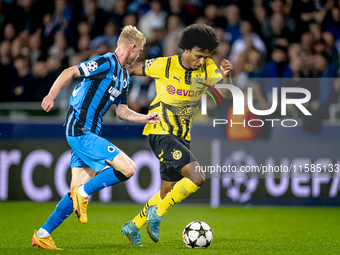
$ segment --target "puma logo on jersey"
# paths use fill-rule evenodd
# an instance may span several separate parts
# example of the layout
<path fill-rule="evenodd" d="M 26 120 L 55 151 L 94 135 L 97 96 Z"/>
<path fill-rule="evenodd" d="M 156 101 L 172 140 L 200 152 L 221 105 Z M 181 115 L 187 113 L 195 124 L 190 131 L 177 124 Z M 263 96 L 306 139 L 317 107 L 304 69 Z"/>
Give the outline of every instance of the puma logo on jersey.
<path fill-rule="evenodd" d="M 163 162 L 163 160 L 162 156 L 164 152 L 163 153 L 163 149 L 162 148 L 162 152 L 158 155 L 160 159 L 161 162 Z"/>
<path fill-rule="evenodd" d="M 180 79 L 181 77 L 178 78 L 174 76 L 173 78 L 177 80 L 178 80 L 179 84 L 180 83 Z"/>
<path fill-rule="evenodd" d="M 159 155 L 160 159 L 161 158 L 164 152 L 163 153 L 163 148 L 162 151 Z"/>

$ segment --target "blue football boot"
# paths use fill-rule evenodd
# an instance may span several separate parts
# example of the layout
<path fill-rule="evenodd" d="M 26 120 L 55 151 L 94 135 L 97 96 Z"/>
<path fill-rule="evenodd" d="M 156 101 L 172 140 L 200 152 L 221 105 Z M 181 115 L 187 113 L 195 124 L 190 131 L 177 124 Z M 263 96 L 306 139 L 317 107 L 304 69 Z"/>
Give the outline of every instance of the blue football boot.
<path fill-rule="evenodd" d="M 142 247 L 141 238 L 138 227 L 135 225 L 134 225 L 132 221 L 128 221 L 130 222 L 125 223 L 122 228 L 121 232 L 129 239 L 131 245 L 133 246 L 137 246 Z"/>
<path fill-rule="evenodd" d="M 154 242 L 158 242 L 159 238 L 159 234 L 161 221 L 163 216 L 157 214 L 156 209 L 157 209 L 156 205 L 154 205 L 149 207 L 148 207 L 146 212 L 147 214 L 147 231 L 149 235 L 149 236 Z"/>

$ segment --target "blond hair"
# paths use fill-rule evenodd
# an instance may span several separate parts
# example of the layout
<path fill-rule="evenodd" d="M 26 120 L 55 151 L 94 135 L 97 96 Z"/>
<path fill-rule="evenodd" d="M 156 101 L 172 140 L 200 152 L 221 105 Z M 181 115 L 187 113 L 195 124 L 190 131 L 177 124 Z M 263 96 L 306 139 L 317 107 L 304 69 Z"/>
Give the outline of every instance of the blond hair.
<path fill-rule="evenodd" d="M 130 44 L 134 42 L 139 46 L 143 47 L 146 42 L 146 38 L 144 36 L 135 26 L 128 25 L 124 27 L 119 37 L 118 42 L 117 41 L 118 46 L 122 45 L 126 45 Z"/>

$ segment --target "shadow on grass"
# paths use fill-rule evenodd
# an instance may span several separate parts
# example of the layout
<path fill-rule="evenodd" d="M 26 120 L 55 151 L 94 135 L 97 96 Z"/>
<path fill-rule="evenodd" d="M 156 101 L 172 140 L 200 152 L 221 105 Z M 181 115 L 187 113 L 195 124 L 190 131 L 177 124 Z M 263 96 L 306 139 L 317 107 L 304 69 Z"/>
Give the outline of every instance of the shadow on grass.
<path fill-rule="evenodd" d="M 146 247 L 136 247 L 132 246 L 122 243 L 123 244 L 111 243 L 113 244 L 108 243 L 104 243 L 96 242 L 95 244 L 91 245 L 67 245 L 63 247 L 63 249 L 72 250 L 77 250 L 82 249 L 86 250 L 105 249 L 121 249 L 119 250 L 128 249 L 143 249 Z"/>

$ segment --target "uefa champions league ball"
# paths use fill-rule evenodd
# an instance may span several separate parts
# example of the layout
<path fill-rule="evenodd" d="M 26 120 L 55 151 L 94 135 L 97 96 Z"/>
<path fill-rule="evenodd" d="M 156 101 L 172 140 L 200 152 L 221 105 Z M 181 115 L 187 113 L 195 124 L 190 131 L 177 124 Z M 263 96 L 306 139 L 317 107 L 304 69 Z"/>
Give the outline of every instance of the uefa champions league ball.
<path fill-rule="evenodd" d="M 93 61 L 91 61 L 87 63 L 87 67 L 89 71 L 93 72 L 97 70 L 98 66 L 97 62 Z"/>
<path fill-rule="evenodd" d="M 186 226 L 183 232 L 182 237 L 183 241 L 188 248 L 208 248 L 211 243 L 213 239 L 213 234 L 211 229 L 209 225 L 204 222 L 200 221 L 193 221 Z"/>

